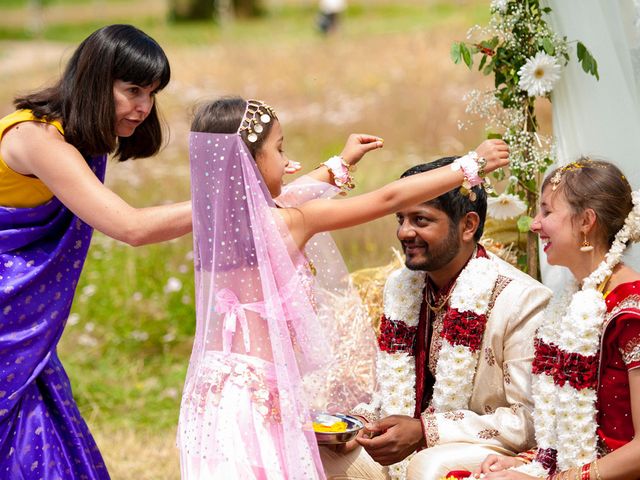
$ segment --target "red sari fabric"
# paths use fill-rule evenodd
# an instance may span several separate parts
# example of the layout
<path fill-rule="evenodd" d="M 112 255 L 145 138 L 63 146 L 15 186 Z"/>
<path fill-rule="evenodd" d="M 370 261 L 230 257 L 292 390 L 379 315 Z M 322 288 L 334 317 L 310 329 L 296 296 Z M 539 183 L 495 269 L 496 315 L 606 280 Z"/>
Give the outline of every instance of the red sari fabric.
<path fill-rule="evenodd" d="M 605 297 L 609 318 L 605 321 L 601 353 L 598 392 L 598 433 L 605 453 L 617 449 L 632 440 L 635 434 L 632 422 L 628 371 L 640 367 L 640 281 L 620 284 Z"/>

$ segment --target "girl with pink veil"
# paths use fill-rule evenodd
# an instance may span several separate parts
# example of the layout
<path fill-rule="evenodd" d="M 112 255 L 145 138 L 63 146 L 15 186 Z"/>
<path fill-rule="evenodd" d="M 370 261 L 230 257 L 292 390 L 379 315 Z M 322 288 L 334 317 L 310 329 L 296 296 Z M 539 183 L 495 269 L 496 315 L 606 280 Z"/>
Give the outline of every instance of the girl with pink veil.
<path fill-rule="evenodd" d="M 370 368 L 374 361 L 374 341 L 370 324 L 355 302 L 347 271 L 334 244 L 325 232 L 364 223 L 435 197 L 462 184 L 462 189 L 482 182 L 482 173 L 507 165 L 508 147 L 500 140 L 484 141 L 477 149 L 449 166 L 396 181 L 372 192 L 340 200 L 329 198 L 353 187 L 350 170 L 366 152 L 382 147 L 382 140 L 372 135 L 351 135 L 340 157 L 333 157 L 283 190 L 282 180 L 289 163 L 283 151 L 283 130 L 273 109 L 261 101 L 225 98 L 200 106 L 192 124 L 190 137 L 197 317 L 196 335 L 182 400 L 178 443 L 181 451 L 181 470 L 183 479 L 325 479 L 312 426 L 313 413 L 346 411 L 372 392 Z"/>

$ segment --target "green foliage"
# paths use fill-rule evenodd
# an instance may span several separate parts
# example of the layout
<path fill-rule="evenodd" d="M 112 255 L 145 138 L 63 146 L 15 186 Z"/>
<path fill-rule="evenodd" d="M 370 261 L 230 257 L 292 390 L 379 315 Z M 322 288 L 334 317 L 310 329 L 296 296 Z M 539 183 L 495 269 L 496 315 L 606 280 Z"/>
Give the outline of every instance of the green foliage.
<path fill-rule="evenodd" d="M 577 57 L 582 67 L 585 72 L 592 75 L 599 80 L 598 66 L 596 60 L 582 42 L 577 42 Z"/>
<path fill-rule="evenodd" d="M 517 221 L 517 225 L 519 232 L 524 233 L 526 233 L 530 231 L 531 224 L 533 223 L 533 218 L 529 216 L 525 215 L 519 217 Z"/>
<path fill-rule="evenodd" d="M 478 71 L 494 78 L 494 89 L 486 95 L 475 92 L 467 110 L 476 114 L 487 122 L 486 130 L 502 132 L 502 138 L 510 145 L 510 169 L 513 180 L 507 184 L 507 192 L 517 194 L 527 205 L 527 210 L 532 215 L 535 211 L 540 181 L 543 174 L 554 161 L 552 140 L 539 135 L 536 114 L 536 96 L 545 96 L 550 99 L 550 94 L 562 68 L 570 59 L 566 38 L 557 35 L 549 26 L 545 17 L 552 11 L 549 7 L 541 7 L 539 0 L 492 2 L 489 27 L 485 29 L 478 27 L 474 30 L 487 37 L 468 42 L 455 42 L 451 48 L 451 58 L 457 64 L 463 61 L 470 69 L 473 64 L 472 56 L 479 55 Z M 577 58 L 585 72 L 599 78 L 597 62 L 582 43 L 577 43 Z M 519 232 L 524 233 L 529 231 L 531 217 L 523 216 L 518 219 Z M 537 258 L 529 260 L 528 272 L 537 273 Z M 529 235 L 528 242 L 535 241 Z"/>

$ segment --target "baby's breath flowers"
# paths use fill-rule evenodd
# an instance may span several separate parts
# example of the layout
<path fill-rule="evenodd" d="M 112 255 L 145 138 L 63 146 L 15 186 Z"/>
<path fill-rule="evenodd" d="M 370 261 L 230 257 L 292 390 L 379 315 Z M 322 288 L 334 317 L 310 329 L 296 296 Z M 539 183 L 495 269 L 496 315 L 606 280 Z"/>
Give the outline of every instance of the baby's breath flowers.
<path fill-rule="evenodd" d="M 543 6 L 539 0 L 491 0 L 491 19 L 486 27 L 474 26 L 468 32 L 466 41 L 453 43 L 450 55 L 456 64 L 462 62 L 472 69 L 475 57 L 479 56 L 478 70 L 494 77 L 494 89 L 485 92 L 473 91 L 466 96 L 467 111 L 485 122 L 487 133 L 502 138 L 510 145 L 510 173 L 517 181 L 507 183 L 505 194 L 517 196 L 525 205 L 525 211 L 521 212 L 517 224 L 521 232 L 527 232 L 535 212 L 540 182 L 545 171 L 555 160 L 555 147 L 553 139 L 539 134 L 535 105 L 536 99 L 540 97 L 550 98 L 553 90 L 561 75 L 563 67 L 570 61 L 569 43 L 565 37 L 557 35 L 546 21 L 552 10 Z M 526 254 L 520 255 L 519 264 L 533 276 L 537 276 L 537 238 L 528 232 Z M 598 78 L 597 63 L 582 42 L 577 42 L 576 56 L 584 71 Z M 503 178 L 504 172 L 499 171 L 493 173 L 499 181 Z M 458 125 L 463 129 L 467 124 L 462 122 Z"/>

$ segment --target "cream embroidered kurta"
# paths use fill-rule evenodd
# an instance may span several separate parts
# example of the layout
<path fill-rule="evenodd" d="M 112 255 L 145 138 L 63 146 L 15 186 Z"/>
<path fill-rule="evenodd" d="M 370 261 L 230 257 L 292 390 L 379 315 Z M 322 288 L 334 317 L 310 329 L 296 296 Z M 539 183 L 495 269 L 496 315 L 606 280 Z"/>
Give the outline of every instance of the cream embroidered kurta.
<path fill-rule="evenodd" d="M 421 416 L 426 437 L 427 447 L 456 442 L 478 443 L 495 446 L 516 453 L 532 447 L 535 443 L 531 413 L 533 406 L 531 395 L 531 364 L 533 357 L 533 340 L 535 332 L 542 320 L 542 313 L 551 296 L 550 290 L 509 264 L 489 253 L 490 258 L 498 267 L 499 276 L 496 286 L 497 294 L 487 322 L 473 385 L 473 390 L 468 409 L 449 412 L 434 413 L 424 412 Z"/>
<path fill-rule="evenodd" d="M 437 413 L 423 412 L 422 419 L 428 447 L 459 442 L 494 446 L 504 453 L 524 451 L 534 445 L 531 391 L 531 368 L 534 334 L 542 319 L 542 313 L 551 296 L 549 289 L 496 256 L 488 254 L 498 272 L 491 308 L 488 318 L 468 409 Z M 402 290 L 403 282 L 411 282 L 415 286 L 417 277 L 421 277 L 423 286 L 426 272 L 412 272 L 403 268 L 391 274 L 385 287 L 385 302 L 389 301 L 386 293 Z M 383 415 L 395 414 L 380 395 L 374 395 L 374 401 L 367 405 L 361 405 L 353 412 L 374 420 Z M 437 335 L 441 318 L 436 318 L 432 327 L 434 332 L 429 354 L 431 370 L 437 361 L 439 341 Z M 415 294 L 422 289 L 413 287 L 407 290 Z M 413 319 L 406 322 L 416 324 L 417 320 Z M 413 314 L 419 315 L 418 309 L 413 309 Z"/>

